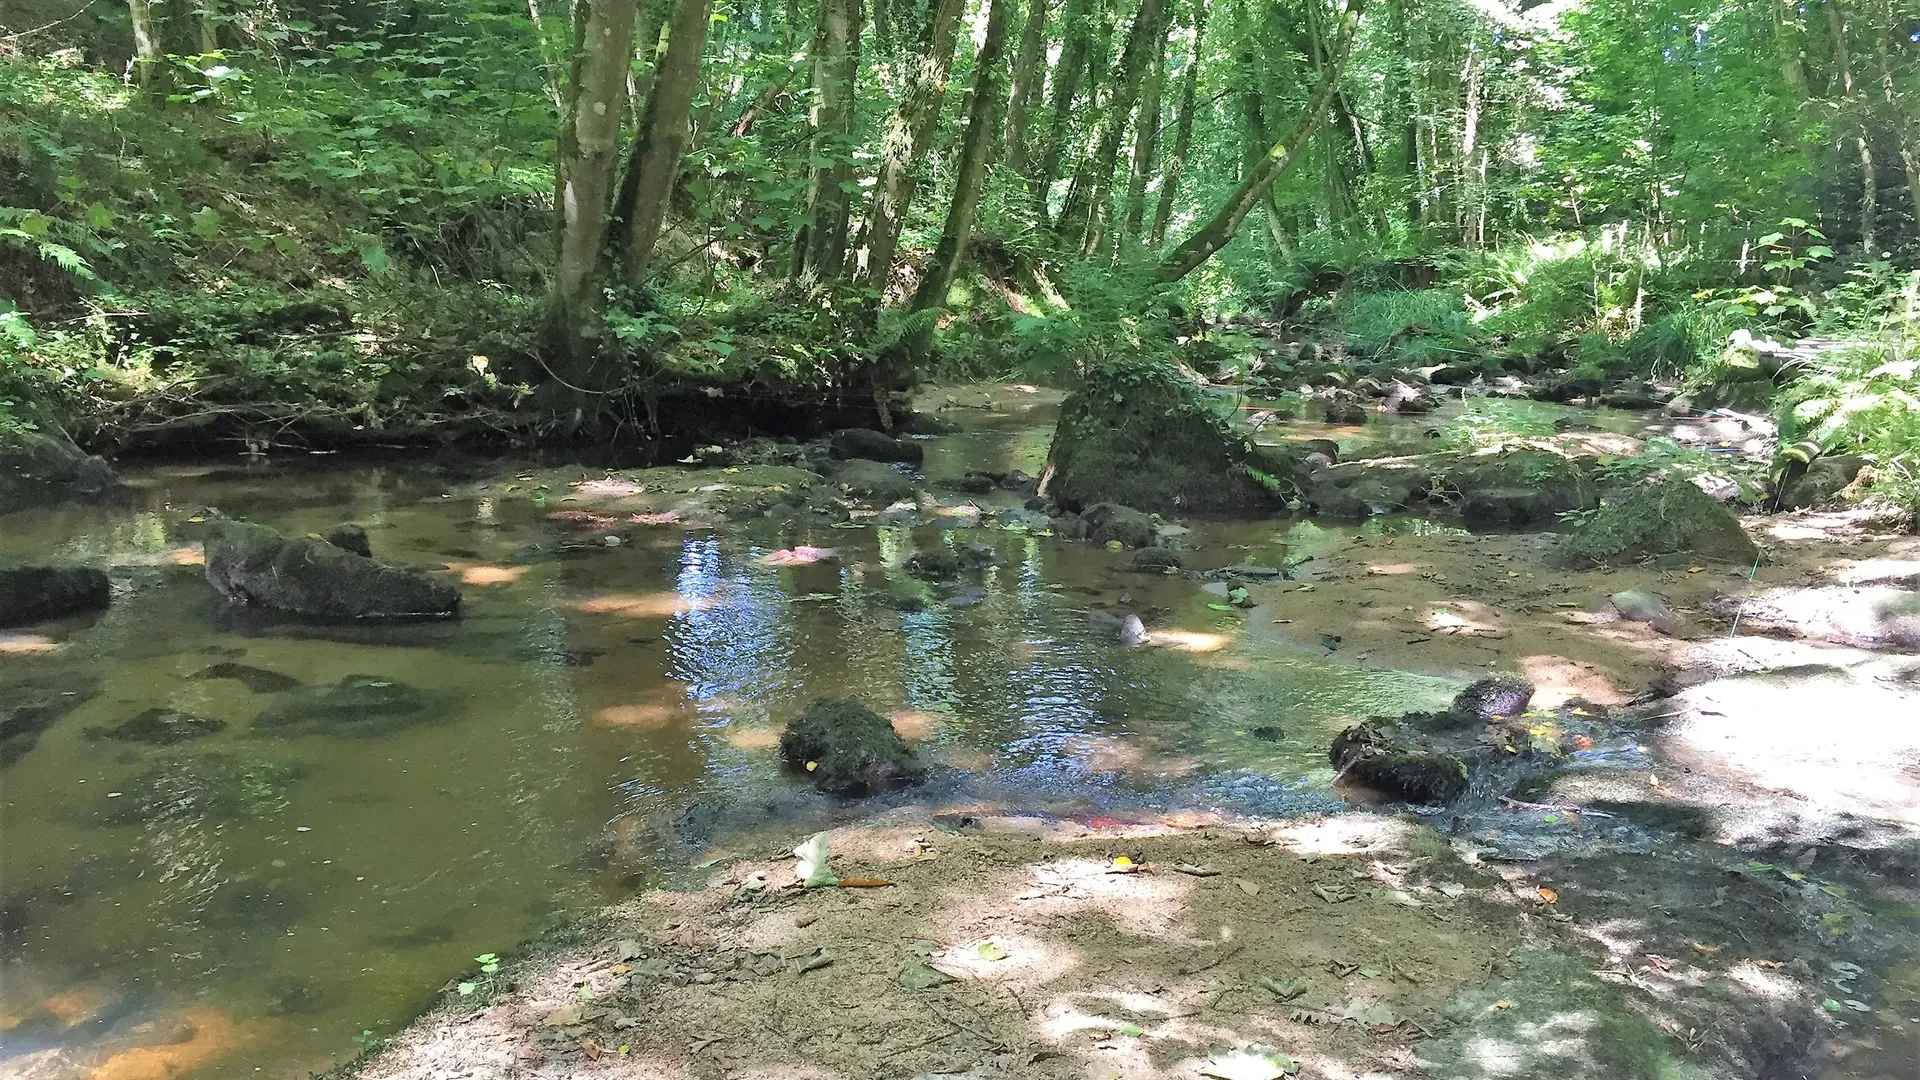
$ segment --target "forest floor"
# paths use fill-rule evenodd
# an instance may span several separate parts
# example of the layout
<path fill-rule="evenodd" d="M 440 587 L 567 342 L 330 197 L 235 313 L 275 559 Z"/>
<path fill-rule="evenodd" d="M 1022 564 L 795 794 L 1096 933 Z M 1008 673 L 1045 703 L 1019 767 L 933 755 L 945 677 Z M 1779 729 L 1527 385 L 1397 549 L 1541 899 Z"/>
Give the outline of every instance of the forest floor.
<path fill-rule="evenodd" d="M 1920 1056 L 1920 737 L 1908 723 L 1920 694 L 1912 615 L 1891 600 L 1920 581 L 1920 538 L 1883 532 L 1858 514 L 1801 512 L 1745 520 L 1767 556 L 1756 570 L 1685 565 L 1571 572 L 1548 564 L 1549 534 L 1438 531 L 1344 537 L 1313 561 L 1309 580 L 1251 586 L 1248 631 L 1357 664 L 1472 678 L 1492 670 L 1524 673 L 1568 725 L 1599 705 L 1571 765 L 1443 814 L 1357 813 L 1268 822 L 1196 811 L 1126 817 L 1063 817 L 978 802 L 911 804 L 830 834 L 836 871 L 873 887 L 802 888 L 791 851 L 810 830 L 763 823 L 720 837 L 667 883 L 534 944 L 468 996 L 449 991 L 439 1007 L 349 1070 L 365 1080 L 441 1077 L 1274 1077 L 1295 1066 L 1308 1077 L 1903 1077 Z M 1632 588 L 1658 589 L 1677 619 L 1663 629 L 1621 617 L 1606 598 Z M 1194 568 L 1241 561 L 1230 534 L 1199 533 Z"/>

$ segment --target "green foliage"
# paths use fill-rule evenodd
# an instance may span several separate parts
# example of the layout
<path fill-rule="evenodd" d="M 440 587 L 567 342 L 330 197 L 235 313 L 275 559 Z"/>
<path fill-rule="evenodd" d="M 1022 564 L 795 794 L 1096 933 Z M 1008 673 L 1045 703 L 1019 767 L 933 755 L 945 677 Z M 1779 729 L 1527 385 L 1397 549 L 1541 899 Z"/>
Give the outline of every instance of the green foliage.
<path fill-rule="evenodd" d="M 1857 453 L 1866 455 L 1879 467 L 1876 489 L 1909 506 L 1920 506 L 1920 359 L 1915 358 L 1908 338 L 1885 344 L 1861 344 L 1824 354 L 1788 386 L 1781 399 L 1778 416 L 1783 442 L 1809 441 L 1828 453 Z"/>

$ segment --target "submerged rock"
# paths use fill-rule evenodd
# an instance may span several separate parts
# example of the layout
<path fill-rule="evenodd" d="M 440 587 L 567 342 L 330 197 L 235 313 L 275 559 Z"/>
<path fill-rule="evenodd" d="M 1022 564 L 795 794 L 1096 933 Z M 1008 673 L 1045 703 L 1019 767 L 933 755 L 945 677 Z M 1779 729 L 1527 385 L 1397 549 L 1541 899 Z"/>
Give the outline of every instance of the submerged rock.
<path fill-rule="evenodd" d="M 322 539 L 338 548 L 368 558 L 372 557 L 370 542 L 366 530 L 361 526 L 351 523 L 342 523 L 331 528 L 322 535 Z"/>
<path fill-rule="evenodd" d="M 110 825 L 154 821 L 227 821 L 259 817 L 285 810 L 288 804 L 287 788 L 301 773 L 293 767 L 215 752 L 161 759 L 152 763 L 144 772 L 120 784 L 124 796 L 112 799 L 104 809 L 103 820 Z"/>
<path fill-rule="evenodd" d="M 894 438 L 880 431 L 858 428 L 836 431 L 829 439 L 829 445 L 836 456 L 845 459 L 862 459 L 880 462 L 920 463 L 924 458 L 924 448 L 916 442 Z"/>
<path fill-rule="evenodd" d="M 86 454 L 68 439 L 30 431 L 0 443 L 0 513 L 63 502 L 97 500 L 118 490 L 121 485 L 112 468 L 101 458 Z"/>
<path fill-rule="evenodd" d="M 1757 549 L 1734 515 L 1688 480 L 1675 478 L 1630 491 L 1587 516 L 1562 543 L 1555 559 L 1568 568 L 1628 565 L 1651 557 L 1682 554 L 1705 560 L 1750 564 L 1758 558 Z"/>
<path fill-rule="evenodd" d="M 303 685 L 300 681 L 284 674 L 248 665 L 228 661 L 224 661 L 205 668 L 191 677 L 204 680 L 221 679 L 232 679 L 240 682 L 249 690 L 257 694 L 271 694 L 287 692 Z"/>
<path fill-rule="evenodd" d="M 854 701 L 829 699 L 816 701 L 785 727 L 779 744 L 787 765 L 810 774 L 819 790 L 841 796 L 863 796 L 924 780 L 926 770 L 916 753 L 894 729 L 888 720 Z"/>
<path fill-rule="evenodd" d="M 1414 461 L 1383 463 L 1359 460 L 1312 470 L 1305 484 L 1304 499 L 1318 514 L 1351 521 L 1402 510 L 1427 497 L 1434 485 L 1433 473 L 1426 464 Z"/>
<path fill-rule="evenodd" d="M 398 681 L 377 676 L 353 674 L 332 685 L 302 687 L 279 695 L 274 707 L 258 715 L 253 726 L 257 733 L 279 735 L 327 734 L 351 737 L 381 735 L 415 724 L 443 718 L 447 702 L 442 697 Z"/>
<path fill-rule="evenodd" d="M 101 687 L 100 679 L 81 676 L 30 678 L 0 685 L 0 768 L 11 764 L 36 746 L 39 735 L 74 709 L 99 694 Z"/>
<path fill-rule="evenodd" d="M 0 569 L 0 626 L 16 626 L 106 608 L 110 601 L 111 587 L 106 574 L 98 569 L 30 566 Z"/>
<path fill-rule="evenodd" d="M 966 573 L 981 570 L 997 564 L 998 555 L 991 547 L 981 544 L 963 544 L 952 550 L 936 549 L 915 553 L 905 561 L 904 568 L 910 576 L 928 581 L 953 581 Z"/>
<path fill-rule="evenodd" d="M 458 613 L 459 591 L 418 571 L 387 567 L 322 540 L 287 537 L 265 526 L 223 519 L 211 523 L 204 544 L 207 579 L 226 599 L 310 618 L 350 620 L 444 617 Z"/>
<path fill-rule="evenodd" d="M 1138 614 L 1129 614 L 1122 616 L 1096 608 L 1087 611 L 1088 623 L 1098 630 L 1115 636 L 1124 647 L 1133 648 L 1151 643 L 1151 637 Z"/>
<path fill-rule="evenodd" d="M 229 726 L 226 721 L 183 713 L 168 709 L 153 707 L 112 728 L 90 727 L 83 733 L 90 738 L 134 742 L 152 746 L 167 746 L 215 734 Z"/>
<path fill-rule="evenodd" d="M 1163 573 L 1168 570 L 1179 570 L 1183 564 L 1183 554 L 1175 549 L 1164 547 L 1145 547 L 1136 552 L 1131 563 L 1133 569 L 1144 572 Z"/>
<path fill-rule="evenodd" d="M 1286 479 L 1286 471 L 1264 466 L 1254 446 L 1234 429 L 1226 414 L 1189 369 L 1164 361 L 1116 361 L 1095 366 L 1063 404 L 1050 451 L 1051 478 L 1046 492 L 1069 510 L 1110 502 L 1162 513 L 1263 513 L 1282 506 L 1282 497 L 1255 474 Z"/>

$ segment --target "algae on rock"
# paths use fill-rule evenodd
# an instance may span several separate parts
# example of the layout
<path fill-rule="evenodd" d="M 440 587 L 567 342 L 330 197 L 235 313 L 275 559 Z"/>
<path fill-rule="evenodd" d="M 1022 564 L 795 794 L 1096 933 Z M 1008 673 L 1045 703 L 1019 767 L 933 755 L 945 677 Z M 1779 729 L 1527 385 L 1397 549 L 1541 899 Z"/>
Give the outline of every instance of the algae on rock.
<path fill-rule="evenodd" d="M 1190 370 L 1168 360 L 1110 361 L 1094 367 L 1063 404 L 1048 461 L 1052 473 L 1047 492 L 1069 510 L 1108 502 L 1160 513 L 1265 513 L 1284 505 L 1279 488 L 1290 481 L 1291 464 L 1233 431 L 1228 417 Z"/>
<path fill-rule="evenodd" d="M 1604 504 L 1580 521 L 1562 544 L 1555 559 L 1568 568 L 1629 565 L 1651 557 L 1683 554 L 1710 561 L 1751 563 L 1759 553 L 1732 513 L 1689 480 L 1674 478 L 1628 492 Z"/>

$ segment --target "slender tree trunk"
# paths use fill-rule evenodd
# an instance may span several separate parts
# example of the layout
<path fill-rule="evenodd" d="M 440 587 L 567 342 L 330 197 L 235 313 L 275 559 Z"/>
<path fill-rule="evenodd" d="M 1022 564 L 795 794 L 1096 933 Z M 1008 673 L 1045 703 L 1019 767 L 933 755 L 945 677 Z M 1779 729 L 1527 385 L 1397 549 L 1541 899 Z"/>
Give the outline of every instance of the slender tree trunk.
<path fill-rule="evenodd" d="M 1073 105 L 1083 76 L 1087 69 L 1094 16 L 1091 6 L 1094 0 L 1067 0 L 1062 22 L 1062 48 L 1051 77 L 1050 114 L 1046 135 L 1041 145 L 1038 171 L 1030 178 L 1037 219 L 1044 223 L 1048 218 L 1050 190 L 1059 173 Z"/>
<path fill-rule="evenodd" d="M 850 214 L 852 169 L 849 144 L 853 117 L 853 96 L 858 67 L 858 35 L 861 24 L 860 0 L 824 0 L 812 50 L 815 100 L 811 117 L 813 136 L 810 151 L 814 165 L 808 195 L 808 219 L 796 247 L 795 276 L 822 281 L 837 280 L 844 267 Z"/>
<path fill-rule="evenodd" d="M 1046 41 L 1045 32 L 1050 0 L 1028 0 L 1028 12 L 1013 73 L 1006 124 L 1004 164 L 1014 176 L 1024 176 L 1027 167 L 1026 128 L 1032 99 L 1036 96 L 1043 71 Z"/>
<path fill-rule="evenodd" d="M 1194 22 L 1192 43 L 1182 75 L 1181 93 L 1176 115 L 1174 144 L 1162 180 L 1148 242 L 1149 246 L 1156 248 L 1162 245 L 1191 147 L 1193 119 L 1196 103 L 1200 55 L 1207 13 L 1205 0 L 1195 0 L 1193 7 Z"/>
<path fill-rule="evenodd" d="M 668 16 L 676 0 L 639 0 L 634 44 L 635 52 L 634 61 L 628 68 L 628 110 L 636 132 L 640 130 L 643 120 L 642 112 L 651 98 L 653 83 L 668 42 Z"/>
<path fill-rule="evenodd" d="M 565 111 L 564 93 L 565 73 L 548 34 L 539 0 L 527 0 L 528 13 L 539 43 L 542 60 L 543 76 L 549 98 L 557 110 Z"/>
<path fill-rule="evenodd" d="M 1173 26 L 1173 19 L 1166 19 L 1158 39 L 1158 48 L 1147 58 L 1131 158 L 1131 166 L 1120 235 L 1129 240 L 1140 237 L 1144 217 L 1146 186 L 1152 174 L 1159 141 L 1168 34 Z"/>
<path fill-rule="evenodd" d="M 868 309 L 876 312 L 878 295 L 884 293 L 892 277 L 893 261 L 901 228 L 917 187 L 918 172 L 932 142 L 950 76 L 963 0 L 937 0 L 918 46 L 921 54 L 908 89 L 884 136 L 884 160 L 877 180 L 872 210 L 863 241 L 861 280 L 876 292 L 876 303 Z"/>
<path fill-rule="evenodd" d="M 1000 71 L 1005 50 L 1011 0 L 991 0 L 983 41 L 976 55 L 973 81 L 965 106 L 967 125 L 963 138 L 953 197 L 937 247 L 909 307 L 916 312 L 945 307 L 950 289 L 962 266 L 984 189 L 984 184 L 1000 122 L 1003 83 Z M 914 356 L 924 355 L 932 336 L 930 328 L 916 335 L 908 347 Z"/>
<path fill-rule="evenodd" d="M 709 27 L 709 0 L 678 0 L 655 66 L 656 73 L 641 127 L 634 141 L 620 200 L 625 233 L 622 256 L 625 279 L 630 288 L 641 288 L 663 226 L 689 136 L 689 116 Z"/>
<path fill-rule="evenodd" d="M 1417 109 L 1414 98 L 1411 41 L 1407 23 L 1406 0 L 1394 0 L 1390 8 L 1391 27 L 1396 55 L 1389 73 L 1386 97 L 1387 108 L 1399 111 L 1399 170 L 1405 196 L 1405 212 L 1408 227 L 1417 227 L 1421 220 L 1421 202 L 1419 196 L 1419 163 Z"/>
<path fill-rule="evenodd" d="M 578 322 L 580 315 L 597 307 L 600 257 L 608 221 L 608 210 L 627 85 L 626 77 L 636 13 L 634 0 L 577 0 L 575 9 L 576 47 L 571 80 L 572 101 L 561 127 L 557 161 L 561 176 L 560 209 L 562 225 L 553 296 L 556 318 L 566 322 Z"/>
<path fill-rule="evenodd" d="M 742 138 L 749 134 L 755 121 L 761 113 L 769 109 L 787 89 L 793 79 L 799 72 L 801 64 L 797 62 L 788 66 L 742 113 L 732 126 L 731 133 L 734 138 Z"/>
<path fill-rule="evenodd" d="M 1801 41 L 1800 10 L 1798 0 L 1770 0 L 1775 47 L 1781 65 L 1782 77 L 1799 100 L 1803 102 L 1810 98 L 1811 92 L 1805 64 L 1805 51 Z"/>
<path fill-rule="evenodd" d="M 1087 171 L 1087 182 L 1074 185 L 1056 228 L 1065 237 L 1083 239 L 1083 252 L 1095 246 L 1093 229 L 1097 208 L 1107 200 L 1122 140 L 1139 95 L 1149 58 L 1162 59 L 1164 52 L 1164 31 L 1160 24 L 1161 0 L 1141 0 L 1121 54 L 1118 79 L 1099 125 Z"/>
<path fill-rule="evenodd" d="M 163 95 L 167 81 L 164 50 L 149 0 L 129 0 L 129 12 L 134 43 L 133 75 L 136 85 L 151 94 Z"/>
<path fill-rule="evenodd" d="M 1211 219 L 1163 260 L 1157 277 L 1162 284 L 1177 281 L 1192 272 L 1232 239 L 1248 214 L 1269 188 L 1297 159 L 1305 141 L 1309 140 L 1326 112 L 1344 67 L 1344 57 L 1353 35 L 1350 29 L 1343 45 L 1330 63 L 1292 130 L 1269 149 L 1259 165 L 1220 206 Z M 1348 12 L 1350 22 L 1358 24 L 1364 0 L 1355 0 Z"/>
<path fill-rule="evenodd" d="M 1854 139 L 1861 172 L 1862 193 L 1860 204 L 1860 223 L 1861 243 L 1867 258 L 1872 259 L 1877 249 L 1877 173 L 1866 125 L 1866 111 L 1864 103 L 1856 93 L 1845 17 L 1839 0 L 1825 0 L 1825 12 L 1844 98 L 1842 107 L 1853 117 Z"/>
<path fill-rule="evenodd" d="M 1916 231 L 1920 231 L 1920 155 L 1916 154 L 1911 124 L 1896 95 L 1888 39 L 1893 36 L 1896 23 L 1891 0 L 1881 0 L 1882 23 L 1874 34 L 1883 97 L 1887 108 L 1887 120 L 1894 134 L 1907 181 Z"/>

